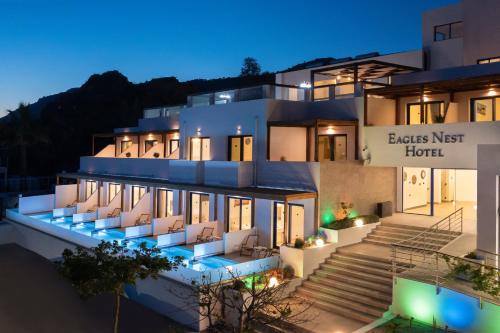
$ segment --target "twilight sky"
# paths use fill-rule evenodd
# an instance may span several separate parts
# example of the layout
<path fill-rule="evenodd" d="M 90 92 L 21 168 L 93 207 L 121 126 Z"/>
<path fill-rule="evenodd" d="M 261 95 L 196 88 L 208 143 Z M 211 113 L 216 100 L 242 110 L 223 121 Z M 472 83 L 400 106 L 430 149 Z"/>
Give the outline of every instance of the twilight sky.
<path fill-rule="evenodd" d="M 157 0 L 0 0 L 0 116 L 5 115 L 4 110 L 14 108 L 20 101 L 35 102 L 38 98 L 79 86 L 92 74 L 117 69 L 134 82 L 141 82 L 155 77 L 174 76 L 181 80 L 239 75 L 242 59 L 247 56 L 256 57 L 263 69 L 271 71 L 284 69 L 297 63 L 319 57 L 341 57 L 376 51 L 388 53 L 419 48 L 421 43 L 421 13 L 426 10 L 457 2 L 457 0 L 352 0 L 348 1 L 322 0 L 207 1 L 185 0 L 180 1 Z"/>

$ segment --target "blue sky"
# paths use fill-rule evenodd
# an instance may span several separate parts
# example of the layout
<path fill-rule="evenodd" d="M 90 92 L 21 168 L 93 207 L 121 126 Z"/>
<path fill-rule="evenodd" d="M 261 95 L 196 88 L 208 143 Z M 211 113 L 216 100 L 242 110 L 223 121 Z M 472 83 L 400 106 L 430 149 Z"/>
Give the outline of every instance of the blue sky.
<path fill-rule="evenodd" d="M 243 57 L 254 56 L 265 70 L 273 71 L 286 68 L 297 63 L 319 57 L 342 57 L 375 51 L 388 53 L 419 48 L 421 43 L 421 12 L 455 2 L 457 0 L 368 0 L 334 1 L 296 0 L 236 1 L 216 1 L 120 0 L 0 0 L 0 117 L 6 108 L 14 108 L 20 101 L 33 102 L 41 97 L 79 86 L 92 74 L 117 69 L 134 82 L 142 82 L 156 77 L 175 76 L 182 80 L 238 75 Z"/>

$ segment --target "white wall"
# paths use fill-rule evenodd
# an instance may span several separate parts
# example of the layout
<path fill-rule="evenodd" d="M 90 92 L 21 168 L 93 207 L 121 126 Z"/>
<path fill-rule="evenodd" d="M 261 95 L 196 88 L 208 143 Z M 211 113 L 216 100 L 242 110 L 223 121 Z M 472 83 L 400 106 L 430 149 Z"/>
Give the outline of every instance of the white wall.
<path fill-rule="evenodd" d="M 475 122 L 473 123 L 435 124 L 428 125 L 364 127 L 364 141 L 368 148 L 371 159 L 368 165 L 375 166 L 396 166 L 419 167 L 428 167 L 448 169 L 476 169 L 477 163 L 477 144 L 494 144 L 500 142 L 500 122 Z M 406 156 L 406 146 L 414 146 L 418 149 L 426 149 L 430 148 L 441 149 L 442 156 L 418 157 Z M 389 144 L 389 133 L 394 133 L 396 137 L 412 136 L 416 141 L 418 136 L 428 136 L 429 143 L 401 144 Z M 463 135 L 463 142 L 449 143 L 432 143 L 433 132 L 440 134 L 441 130 L 447 135 Z"/>
<path fill-rule="evenodd" d="M 27 214 L 41 212 L 46 212 L 51 211 L 55 208 L 54 205 L 54 197 L 53 193 L 48 195 L 44 195 L 25 197 L 19 197 L 19 213 L 23 214 Z"/>
<path fill-rule="evenodd" d="M 478 150 L 478 154 L 477 203 L 477 248 L 495 253 L 500 253 L 500 216 L 499 212 L 500 206 L 500 144 L 494 145 L 479 145 Z"/>
<path fill-rule="evenodd" d="M 146 192 L 144 195 L 132 210 L 128 212 L 122 212 L 121 217 L 122 217 L 121 224 L 122 227 L 126 227 L 135 225 L 136 220 L 140 217 L 141 214 L 150 214 L 150 218 L 152 218 L 151 213 L 151 203 L 152 199 L 151 192 Z"/>
<path fill-rule="evenodd" d="M 455 174 L 456 180 L 456 188 L 455 186 L 456 200 L 459 201 L 464 201 L 475 202 L 477 199 L 477 170 L 456 170 Z"/>
<path fill-rule="evenodd" d="M 307 135 L 307 128 L 303 127 L 277 127 L 275 126 L 270 128 L 270 160 L 279 161 L 283 158 L 286 161 L 306 161 L 307 157 L 306 153 L 307 149 L 306 143 Z"/>
<path fill-rule="evenodd" d="M 403 201 L 403 210 L 426 205 L 430 201 L 428 188 L 430 185 L 430 169 L 426 168 L 403 168 L 403 173 L 407 172 L 406 173 L 406 181 L 403 181 L 403 192 L 404 196 Z M 412 181 L 413 177 L 417 178 L 416 179 L 416 183 L 414 185 Z M 422 179 L 421 175 L 423 171 L 425 173 L 425 177 Z"/>
<path fill-rule="evenodd" d="M 63 208 L 67 206 L 68 205 L 70 205 L 77 200 L 77 184 L 68 184 L 66 185 L 56 185 L 55 188 L 55 207 L 58 208 Z"/>

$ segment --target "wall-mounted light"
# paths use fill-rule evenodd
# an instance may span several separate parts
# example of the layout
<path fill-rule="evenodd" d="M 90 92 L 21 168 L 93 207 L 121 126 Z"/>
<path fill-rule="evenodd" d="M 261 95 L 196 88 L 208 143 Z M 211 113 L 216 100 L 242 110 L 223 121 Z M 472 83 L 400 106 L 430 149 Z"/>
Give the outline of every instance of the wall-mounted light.
<path fill-rule="evenodd" d="M 238 135 L 241 134 L 242 130 L 241 124 L 240 126 L 239 124 L 236 128 L 236 132 Z"/>
<path fill-rule="evenodd" d="M 425 95 L 423 95 L 423 100 L 424 102 L 428 102 L 429 101 L 429 97 L 428 97 Z"/>
<path fill-rule="evenodd" d="M 335 131 L 334 130 L 333 125 L 332 127 L 331 125 L 327 127 L 327 129 L 326 133 L 329 134 L 334 134 Z"/>
<path fill-rule="evenodd" d="M 488 96 L 495 96 L 496 94 L 496 92 L 494 88 L 490 88 L 487 93 Z"/>
<path fill-rule="evenodd" d="M 224 99 L 231 99 L 231 95 L 227 94 L 219 94 L 219 98 Z"/>
<path fill-rule="evenodd" d="M 299 84 L 300 89 L 301 88 L 310 89 L 311 87 L 311 83 L 306 81 L 303 81 L 303 82 Z"/>
<path fill-rule="evenodd" d="M 279 285 L 279 281 L 278 281 L 277 277 L 273 276 L 269 279 L 268 286 L 268 287 L 272 288 L 277 286 Z"/>
<path fill-rule="evenodd" d="M 341 75 L 337 75 L 336 78 L 337 80 L 341 80 L 342 79 Z"/>
<path fill-rule="evenodd" d="M 201 134 L 201 127 L 198 127 L 196 130 L 196 135 L 200 136 Z"/>
<path fill-rule="evenodd" d="M 123 140 L 124 139 L 126 141 L 130 140 L 129 139 L 129 137 L 128 136 L 124 136 Z"/>

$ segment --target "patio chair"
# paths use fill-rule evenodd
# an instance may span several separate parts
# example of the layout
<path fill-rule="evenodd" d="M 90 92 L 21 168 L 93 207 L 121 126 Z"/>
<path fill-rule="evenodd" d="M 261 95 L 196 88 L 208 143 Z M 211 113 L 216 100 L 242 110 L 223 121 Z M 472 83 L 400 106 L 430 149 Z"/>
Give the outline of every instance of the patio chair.
<path fill-rule="evenodd" d="M 115 208 L 112 212 L 107 214 L 107 218 L 114 218 L 119 216 L 121 212 L 121 209 L 119 208 Z"/>
<path fill-rule="evenodd" d="M 174 226 L 169 227 L 167 232 L 170 233 L 178 232 L 182 230 L 183 228 L 183 220 L 176 220 L 173 225 Z"/>
<path fill-rule="evenodd" d="M 248 235 L 244 240 L 241 245 L 240 250 L 240 256 L 246 255 L 251 256 L 253 255 L 255 249 L 255 245 L 256 247 L 258 243 L 258 236 L 256 235 Z"/>
<path fill-rule="evenodd" d="M 97 206 L 98 205 L 94 205 L 94 206 L 87 210 L 87 213 L 91 213 L 96 212 Z"/>
<path fill-rule="evenodd" d="M 78 202 L 76 199 L 75 201 L 74 201 L 70 204 L 66 205 L 66 208 L 71 208 L 76 206 Z"/>
<path fill-rule="evenodd" d="M 199 235 L 197 235 L 196 243 L 205 242 L 207 242 L 213 239 L 213 234 L 214 228 L 208 227 L 204 227 L 202 231 Z"/>
<path fill-rule="evenodd" d="M 150 215 L 148 214 L 141 214 L 137 219 L 135 223 L 136 227 L 137 226 L 148 224 L 150 223 Z"/>

